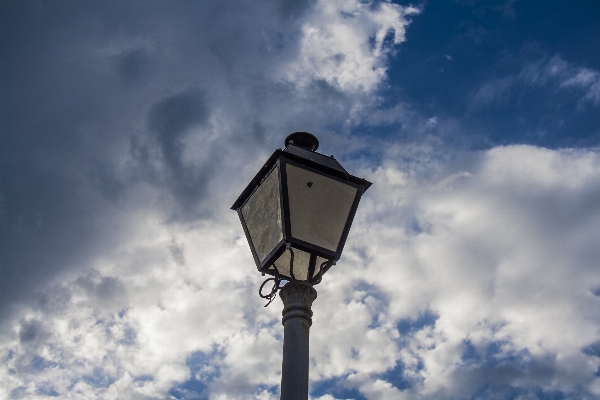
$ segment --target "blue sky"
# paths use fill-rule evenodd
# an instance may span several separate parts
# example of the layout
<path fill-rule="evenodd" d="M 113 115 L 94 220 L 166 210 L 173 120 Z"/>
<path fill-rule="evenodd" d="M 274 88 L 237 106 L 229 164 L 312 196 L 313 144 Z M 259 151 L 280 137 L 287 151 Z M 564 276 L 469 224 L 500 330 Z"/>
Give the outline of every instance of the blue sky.
<path fill-rule="evenodd" d="M 341 260 L 318 286 L 311 337 L 310 396 L 314 399 L 592 399 L 600 396 L 600 65 L 600 2 L 548 2 L 517 0 L 404 2 L 332 0 L 254 2 L 244 0 L 211 2 L 4 1 L 0 5 L 0 372 L 1 398 L 278 399 L 283 332 L 279 299 L 267 308 L 256 292 L 261 283 L 239 221 L 229 207 L 263 163 L 291 131 L 310 131 L 320 139 L 320 153 L 334 154 L 347 170 L 374 183 L 362 200 Z"/>

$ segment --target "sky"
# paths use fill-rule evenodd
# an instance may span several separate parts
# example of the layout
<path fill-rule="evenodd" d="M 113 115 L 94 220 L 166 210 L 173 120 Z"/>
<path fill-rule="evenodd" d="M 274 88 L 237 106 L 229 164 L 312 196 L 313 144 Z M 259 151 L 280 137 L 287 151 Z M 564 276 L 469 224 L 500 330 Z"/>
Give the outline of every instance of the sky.
<path fill-rule="evenodd" d="M 0 399 L 278 399 L 283 336 L 279 298 L 266 308 L 257 291 L 264 278 L 258 273 L 236 213 L 228 209 L 269 156 L 292 131 L 309 131 L 320 139 L 319 153 L 333 154 L 348 171 L 374 183 L 362 198 L 341 259 L 318 284 L 310 342 L 310 395 L 313 400 L 356 399 L 600 399 L 600 47 L 600 2 L 592 0 L 574 2 L 510 0 L 378 1 L 374 0 L 68 1 L 1 0 L 0 4 Z"/>

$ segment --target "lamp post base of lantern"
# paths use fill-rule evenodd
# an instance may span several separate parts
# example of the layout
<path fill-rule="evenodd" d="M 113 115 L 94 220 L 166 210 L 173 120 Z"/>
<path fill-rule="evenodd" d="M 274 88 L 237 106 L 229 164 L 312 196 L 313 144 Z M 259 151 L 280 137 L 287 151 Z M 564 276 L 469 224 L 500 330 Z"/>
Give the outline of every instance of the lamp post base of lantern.
<path fill-rule="evenodd" d="M 280 290 L 279 294 L 284 304 L 282 323 L 284 327 L 284 336 L 281 389 L 281 400 L 308 400 L 309 349 L 309 330 L 312 323 L 312 312 L 311 307 L 313 302 L 317 297 L 317 292 L 309 283 L 293 281 L 288 283 Z"/>

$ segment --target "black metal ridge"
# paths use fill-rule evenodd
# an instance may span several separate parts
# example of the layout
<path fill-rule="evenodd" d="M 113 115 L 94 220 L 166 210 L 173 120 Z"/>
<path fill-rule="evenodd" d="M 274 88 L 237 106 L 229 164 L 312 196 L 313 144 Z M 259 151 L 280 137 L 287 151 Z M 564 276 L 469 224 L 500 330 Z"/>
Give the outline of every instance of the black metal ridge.
<path fill-rule="evenodd" d="M 285 152 L 304 159 L 309 160 L 314 163 L 340 172 L 345 175 L 350 175 L 339 163 L 333 156 L 329 157 L 319 153 L 305 149 L 305 148 L 291 144 L 284 149 L 284 153 Z"/>
<path fill-rule="evenodd" d="M 351 175 L 331 156 L 329 157 L 319 153 L 291 144 L 289 144 L 284 150 L 278 149 L 273 153 L 240 195 L 230 209 L 237 210 L 243 206 L 245 202 L 267 176 L 281 155 L 285 152 L 285 157 L 310 167 L 321 170 L 330 175 L 344 179 L 364 188 L 365 192 L 373 183 L 361 178 Z"/>
<path fill-rule="evenodd" d="M 247 186 L 242 192 L 231 208 L 233 210 L 237 210 L 243 206 L 245 202 L 260 184 L 266 177 L 276 163 L 282 151 L 281 149 L 277 149 L 269 158 L 263 166 Z"/>

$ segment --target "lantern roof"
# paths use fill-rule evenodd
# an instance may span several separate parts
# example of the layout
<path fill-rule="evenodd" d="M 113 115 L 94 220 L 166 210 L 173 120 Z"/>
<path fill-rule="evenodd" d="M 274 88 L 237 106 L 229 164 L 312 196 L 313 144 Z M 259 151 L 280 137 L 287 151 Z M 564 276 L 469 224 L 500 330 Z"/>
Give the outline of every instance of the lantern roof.
<path fill-rule="evenodd" d="M 240 195 L 231 208 L 237 212 L 251 249 L 258 270 L 264 274 L 273 275 L 276 288 L 281 280 L 303 281 L 317 285 L 323 276 L 340 258 L 362 194 L 371 186 L 370 182 L 348 173 L 333 156 L 328 156 L 315 152 L 319 139 L 306 132 L 295 132 L 286 138 L 284 150 L 278 149 L 273 153 Z M 273 293 L 261 296 L 272 300 Z"/>
<path fill-rule="evenodd" d="M 272 154 L 248 185 L 242 192 L 231 208 L 233 211 L 239 209 L 267 176 L 274 166 L 281 155 L 300 163 L 332 175 L 337 176 L 364 187 L 364 190 L 368 189 L 372 183 L 364 179 L 349 174 L 333 156 L 327 156 L 290 143 L 284 150 L 278 149 Z"/>

